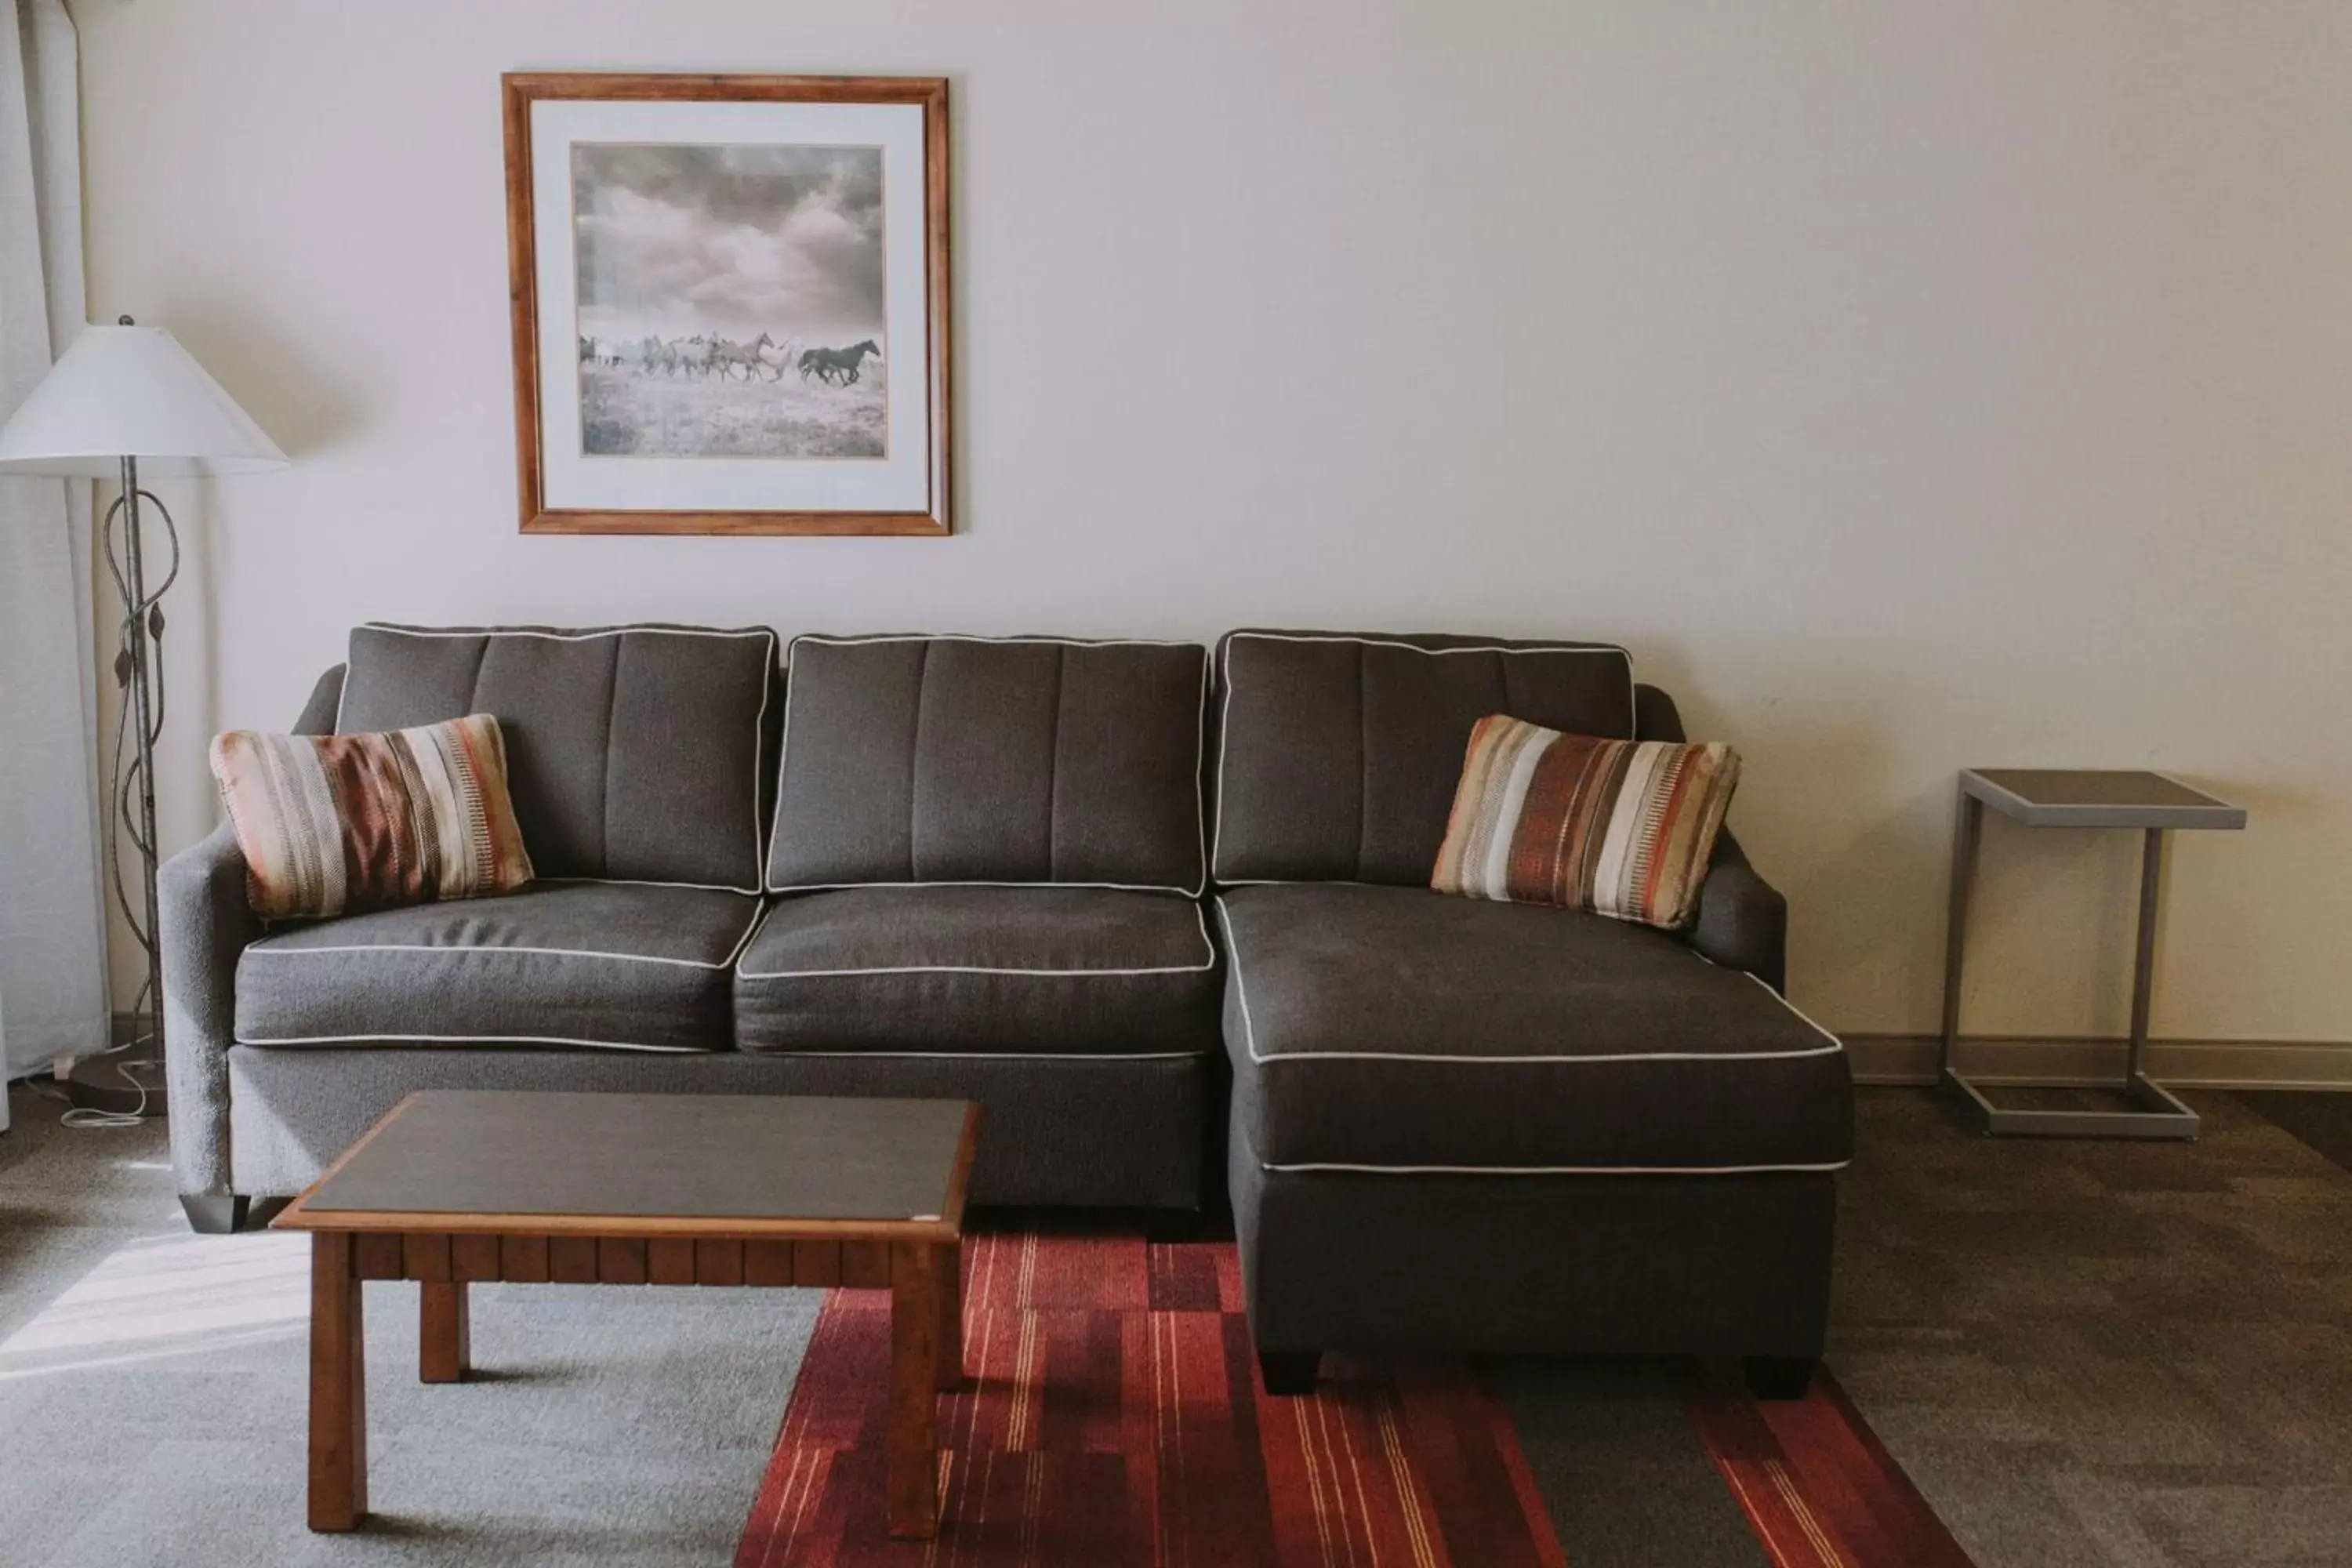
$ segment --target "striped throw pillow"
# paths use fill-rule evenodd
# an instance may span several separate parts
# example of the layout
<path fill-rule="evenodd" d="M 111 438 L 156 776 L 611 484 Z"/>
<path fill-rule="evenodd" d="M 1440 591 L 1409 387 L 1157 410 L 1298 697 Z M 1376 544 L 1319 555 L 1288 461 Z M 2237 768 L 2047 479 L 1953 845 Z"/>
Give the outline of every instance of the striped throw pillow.
<path fill-rule="evenodd" d="M 1437 891 L 1475 898 L 1555 905 L 1674 930 L 1685 928 L 1696 919 L 1699 890 L 1738 774 L 1738 755 L 1727 745 L 1620 741 L 1562 733 L 1503 715 L 1489 715 L 1475 724 L 1431 886 Z"/>
<path fill-rule="evenodd" d="M 478 715 L 391 732 L 310 737 L 230 731 L 214 738 L 209 760 L 248 868 L 248 900 L 265 919 L 324 918 L 406 904 L 512 892 L 530 882 L 533 875 L 511 804 L 501 731 L 495 717 Z"/>

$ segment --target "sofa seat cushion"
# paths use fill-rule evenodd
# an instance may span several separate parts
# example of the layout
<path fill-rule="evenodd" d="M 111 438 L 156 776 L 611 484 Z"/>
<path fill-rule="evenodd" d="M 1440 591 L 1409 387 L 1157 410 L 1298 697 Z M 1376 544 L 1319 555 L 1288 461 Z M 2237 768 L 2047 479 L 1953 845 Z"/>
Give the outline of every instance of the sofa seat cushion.
<path fill-rule="evenodd" d="M 1549 1172 L 1820 1170 L 1842 1165 L 1851 1153 L 1851 1080 L 1842 1046 L 1750 975 L 1711 964 L 1668 933 L 1579 911 L 1456 899 L 1417 889 L 1299 884 L 1236 889 L 1218 900 L 1229 965 L 1223 1028 L 1235 1075 L 1235 1124 L 1255 1160 L 1273 1169 L 1349 1168 Z"/>
<path fill-rule="evenodd" d="M 1216 954 L 1201 905 L 1184 895 L 1079 888 L 940 886 L 859 888 L 800 895 L 777 901 L 737 966 L 735 1008 L 739 1048 L 768 1052 L 943 1055 L 1167 1056 L 1209 1054 L 1218 1049 Z"/>
<path fill-rule="evenodd" d="M 240 1044 L 296 1047 L 392 1042 L 514 1043 L 660 1050 L 723 1050 L 730 1045 L 730 970 L 759 916 L 758 897 L 715 889 L 591 883 L 541 884 L 514 895 L 382 911 L 278 931 L 246 949 L 236 979 L 236 1037 Z"/>

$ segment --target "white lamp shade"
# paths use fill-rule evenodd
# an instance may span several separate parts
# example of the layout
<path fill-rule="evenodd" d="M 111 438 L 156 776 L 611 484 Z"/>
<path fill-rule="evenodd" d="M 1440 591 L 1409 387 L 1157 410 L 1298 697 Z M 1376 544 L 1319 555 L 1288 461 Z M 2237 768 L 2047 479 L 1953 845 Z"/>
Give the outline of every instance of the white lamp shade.
<path fill-rule="evenodd" d="M 0 473 L 98 478 L 115 478 L 121 458 L 137 458 L 146 477 L 246 473 L 286 467 L 289 460 L 272 441 L 166 330 L 148 326 L 92 324 L 85 328 L 0 431 Z"/>

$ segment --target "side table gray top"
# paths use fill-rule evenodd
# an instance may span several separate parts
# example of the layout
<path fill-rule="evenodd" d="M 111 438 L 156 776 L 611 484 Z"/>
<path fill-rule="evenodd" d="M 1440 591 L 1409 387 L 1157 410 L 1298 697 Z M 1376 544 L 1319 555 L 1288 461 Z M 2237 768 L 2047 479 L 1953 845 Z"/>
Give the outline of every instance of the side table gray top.
<path fill-rule="evenodd" d="M 2243 828 L 2247 812 L 2160 773 L 2136 770 L 1966 769 L 1959 774 L 1960 788 L 1966 795 L 2029 826 L 2223 829 Z"/>

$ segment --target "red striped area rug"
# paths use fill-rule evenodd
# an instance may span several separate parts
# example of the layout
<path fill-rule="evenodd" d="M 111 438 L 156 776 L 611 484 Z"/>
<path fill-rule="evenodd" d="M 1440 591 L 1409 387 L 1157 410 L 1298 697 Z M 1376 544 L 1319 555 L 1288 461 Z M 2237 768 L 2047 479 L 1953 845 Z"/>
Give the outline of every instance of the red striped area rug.
<path fill-rule="evenodd" d="M 931 1542 L 891 1542 L 884 1532 L 882 1419 L 888 1351 L 887 1295 L 836 1289 L 821 1313 L 736 1559 L 738 1568 L 1568 1568 L 1564 1553 L 1505 1410 L 1463 1360 L 1329 1359 L 1313 1398 L 1270 1398 L 1258 1384 L 1231 1243 L 1150 1244 L 1138 1237 L 1006 1234 L 965 1242 L 966 1390 L 940 1401 L 941 1533 Z M 1906 1555 L 1922 1528 L 1950 1540 L 1834 1388 L 1769 1409 L 1706 1384 L 1688 1397 L 1693 1426 L 1775 1563 L 1788 1566 L 1966 1563 L 1960 1555 Z"/>
<path fill-rule="evenodd" d="M 1804 1400 L 1751 1402 L 1729 1379 L 1709 1380 L 1687 1400 L 1693 1426 L 1777 1568 L 1973 1568 L 1970 1560 L 1825 1370 Z"/>

